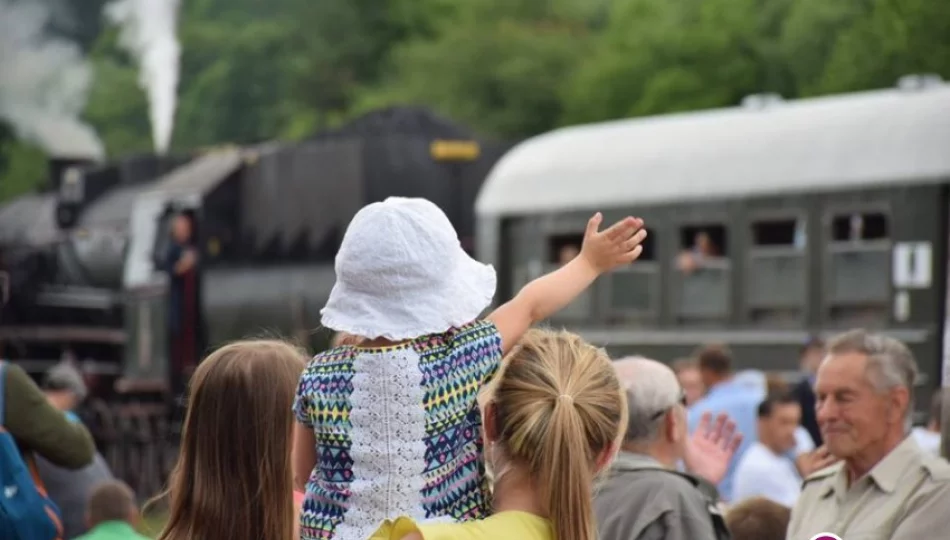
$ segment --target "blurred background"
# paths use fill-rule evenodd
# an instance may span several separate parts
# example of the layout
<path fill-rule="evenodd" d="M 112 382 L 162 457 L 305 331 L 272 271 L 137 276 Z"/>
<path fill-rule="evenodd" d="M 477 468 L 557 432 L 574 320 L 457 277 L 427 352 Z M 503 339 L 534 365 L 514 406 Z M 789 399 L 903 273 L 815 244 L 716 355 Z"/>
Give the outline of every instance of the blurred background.
<path fill-rule="evenodd" d="M 668 0 L 389 0 L 385 2 L 362 0 L 165 0 L 141 4 L 159 14 L 121 18 L 106 0 L 4 0 L 0 3 L 5 27 L 0 76 L 0 200 L 35 188 L 44 176 L 44 139 L 29 125 L 29 113 L 56 114 L 85 125 L 108 157 L 153 150 L 156 145 L 183 150 L 225 143 L 248 144 L 274 139 L 300 140 L 382 107 L 417 103 L 487 136 L 516 139 L 577 123 L 734 105 L 748 94 L 774 92 L 787 99 L 892 86 L 900 76 L 912 73 L 948 74 L 950 59 L 950 8 L 945 3 L 920 0 Z M 161 140 L 153 141 L 148 93 L 141 88 L 176 89 L 153 106 Z M 180 47 L 180 57 L 162 48 L 162 32 Z M 178 14 L 164 25 L 162 11 Z"/>

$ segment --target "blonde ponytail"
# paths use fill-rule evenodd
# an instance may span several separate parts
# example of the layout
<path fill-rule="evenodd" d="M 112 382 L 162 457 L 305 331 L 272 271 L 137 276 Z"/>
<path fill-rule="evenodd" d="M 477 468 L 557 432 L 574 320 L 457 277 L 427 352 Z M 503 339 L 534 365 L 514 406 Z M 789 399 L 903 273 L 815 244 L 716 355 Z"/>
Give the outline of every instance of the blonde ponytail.
<path fill-rule="evenodd" d="M 597 458 L 591 455 L 591 450 L 587 443 L 584 427 L 572 399 L 559 398 L 555 402 L 549 431 L 539 452 L 539 477 L 546 480 L 540 483 L 542 500 L 546 505 L 559 539 L 595 540 L 596 534 L 592 507 L 593 461 Z"/>
<path fill-rule="evenodd" d="M 509 458 L 526 465 L 539 490 L 540 500 L 545 506 L 558 538 L 562 540 L 596 540 L 596 530 L 592 504 L 593 481 L 599 458 L 618 444 L 626 421 L 625 397 L 610 360 L 604 352 L 571 333 L 531 330 L 511 353 L 489 391 L 496 408 L 498 441 Z"/>

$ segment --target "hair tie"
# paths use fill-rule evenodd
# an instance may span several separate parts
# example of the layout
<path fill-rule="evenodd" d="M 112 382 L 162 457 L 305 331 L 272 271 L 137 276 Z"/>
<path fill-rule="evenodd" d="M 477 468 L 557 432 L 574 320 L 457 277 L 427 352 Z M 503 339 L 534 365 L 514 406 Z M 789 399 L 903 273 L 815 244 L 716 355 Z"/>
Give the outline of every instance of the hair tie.
<path fill-rule="evenodd" d="M 574 403 L 574 401 L 572 396 L 568 394 L 560 394 L 558 398 L 560 401 L 564 401 L 568 403 L 569 405 Z"/>

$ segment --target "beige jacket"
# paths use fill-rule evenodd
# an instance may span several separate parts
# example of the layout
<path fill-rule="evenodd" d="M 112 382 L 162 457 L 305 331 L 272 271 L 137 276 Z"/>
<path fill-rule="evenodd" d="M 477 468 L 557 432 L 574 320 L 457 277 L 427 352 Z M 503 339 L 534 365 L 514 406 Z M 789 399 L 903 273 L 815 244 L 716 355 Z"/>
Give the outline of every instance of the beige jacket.
<path fill-rule="evenodd" d="M 848 540 L 915 540 L 950 536 L 950 463 L 926 453 L 918 446 L 913 437 L 907 437 L 866 475 L 858 480 L 849 489 L 844 463 L 839 463 L 817 472 L 805 479 L 802 493 L 793 510 L 786 540 L 810 540 L 820 533 L 831 533 Z"/>

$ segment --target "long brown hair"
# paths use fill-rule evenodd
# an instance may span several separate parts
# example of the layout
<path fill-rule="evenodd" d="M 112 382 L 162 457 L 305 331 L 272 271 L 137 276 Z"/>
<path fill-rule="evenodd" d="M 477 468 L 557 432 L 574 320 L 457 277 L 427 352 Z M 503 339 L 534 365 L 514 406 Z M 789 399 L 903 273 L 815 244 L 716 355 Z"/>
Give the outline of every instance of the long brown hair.
<path fill-rule="evenodd" d="M 594 478 L 598 463 L 606 451 L 616 449 L 623 434 L 627 412 L 625 396 L 610 360 L 604 351 L 567 332 L 532 330 L 527 333 L 506 359 L 501 372 L 487 390 L 494 408 L 497 442 L 506 458 L 525 466 L 540 491 L 540 502 L 545 506 L 558 538 L 573 540 L 596 540 L 596 530 L 592 504 Z"/>
<path fill-rule="evenodd" d="M 179 458 L 170 479 L 168 492 L 170 517 L 158 540 L 292 540 L 295 529 L 291 456 L 291 440 L 294 421 L 291 410 L 298 380 L 306 364 L 306 356 L 291 345 L 275 340 L 234 342 L 215 351 L 198 366 L 192 378 Z"/>

